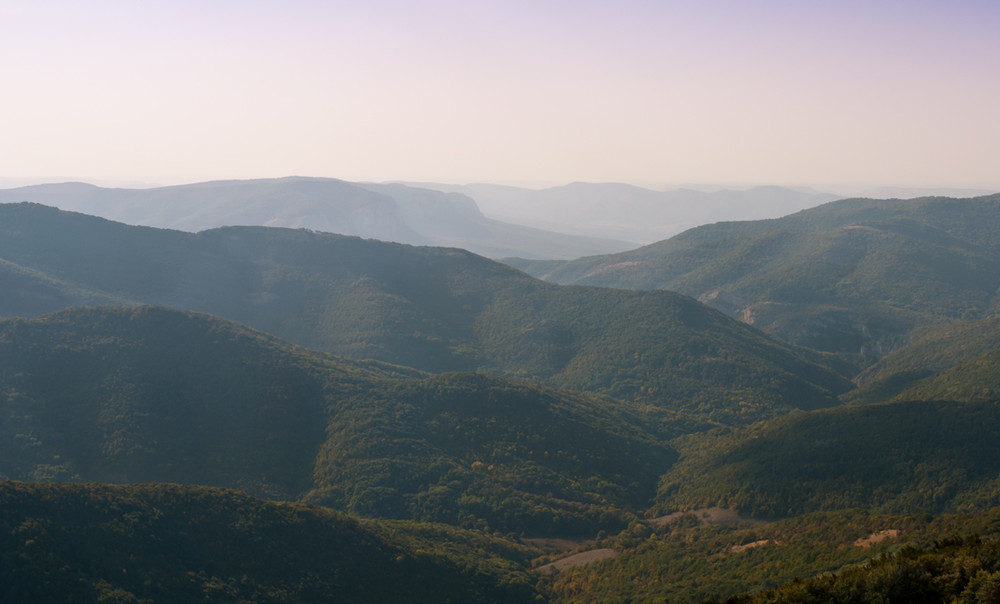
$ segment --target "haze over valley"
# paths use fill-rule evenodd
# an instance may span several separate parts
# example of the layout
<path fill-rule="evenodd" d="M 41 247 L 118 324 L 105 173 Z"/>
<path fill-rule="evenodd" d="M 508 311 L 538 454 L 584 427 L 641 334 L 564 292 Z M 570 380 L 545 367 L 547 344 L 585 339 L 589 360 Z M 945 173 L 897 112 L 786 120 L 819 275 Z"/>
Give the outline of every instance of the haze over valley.
<path fill-rule="evenodd" d="M 0 6 L 4 93 L 0 107 L 0 597 L 5 602 L 552 602 L 790 603 L 817 602 L 997 602 L 1000 591 L 1000 153 L 1000 4 L 967 0 L 944 3 L 805 3 L 782 0 L 584 3 L 532 2 L 135 2 L 41 0 Z"/>

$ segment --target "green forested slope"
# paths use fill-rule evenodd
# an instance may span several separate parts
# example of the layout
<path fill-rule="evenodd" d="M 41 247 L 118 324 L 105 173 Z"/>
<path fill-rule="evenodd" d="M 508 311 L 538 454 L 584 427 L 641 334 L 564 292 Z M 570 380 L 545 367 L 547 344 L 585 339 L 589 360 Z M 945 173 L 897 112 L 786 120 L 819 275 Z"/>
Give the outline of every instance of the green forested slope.
<path fill-rule="evenodd" d="M 483 375 L 457 374 L 401 383 L 392 388 L 347 402 L 338 411 L 316 465 L 317 486 L 306 499 L 368 515 L 429 519 L 467 526 L 485 525 L 527 533 L 593 534 L 598 528 L 621 529 L 630 518 L 624 511 L 644 509 L 652 499 L 659 476 L 677 457 L 646 424 L 650 419 L 614 401 L 519 385 Z"/>
<path fill-rule="evenodd" d="M 797 350 L 781 344 L 686 297 L 668 292 L 636 292 L 594 288 L 569 288 L 543 283 L 508 267 L 457 249 L 419 248 L 299 230 L 254 227 L 221 229 L 194 234 L 128 226 L 32 204 L 0 205 L 0 256 L 13 270 L 34 274 L 32 281 L 13 282 L 1 299 L 0 315 L 36 308 L 38 313 L 106 298 L 127 303 L 149 303 L 210 313 L 235 320 L 305 346 L 358 358 L 372 358 L 435 372 L 478 370 L 540 380 L 555 386 L 590 390 L 661 406 L 698 412 L 703 419 L 744 423 L 785 410 L 831 405 L 850 383 Z"/>
<path fill-rule="evenodd" d="M 1000 399 L 1000 350 L 994 349 L 951 367 L 937 375 L 924 379 L 903 391 L 897 398 L 903 400 L 949 400 L 997 403 Z"/>
<path fill-rule="evenodd" d="M 362 522 L 329 510 L 257 500 L 237 492 L 209 488 L 151 484 L 126 486 L 0 482 L 0 597 L 7 602 L 393 602 L 531 602 L 538 595 L 525 566 L 529 553 L 515 546 L 474 533 L 415 525 Z"/>
<path fill-rule="evenodd" d="M 642 289 L 669 289 L 697 297 L 789 340 L 822 350 L 856 352 L 864 345 L 877 358 L 879 347 L 895 347 L 895 340 L 913 327 L 936 317 L 974 319 L 991 315 L 997 308 L 1000 278 L 1000 194 L 970 199 L 926 198 L 911 200 L 840 200 L 775 220 L 713 224 L 693 229 L 667 240 L 629 252 L 560 263 L 511 262 L 535 275 L 562 284 L 585 284 Z"/>
<path fill-rule="evenodd" d="M 904 402 L 848 407 L 789 415 L 740 430 L 694 435 L 676 442 L 682 459 L 662 478 L 658 509 L 695 508 L 713 504 L 731 508 L 760 517 L 782 517 L 816 511 L 856 507 L 895 512 L 935 512 L 979 509 L 1000 504 L 1000 441 L 995 437 L 1000 429 L 1000 404 L 993 402 Z"/>
<path fill-rule="evenodd" d="M 0 320 L 0 476 L 13 479 L 121 482 L 175 482 L 237 488 L 259 496 L 289 500 L 306 499 L 373 516 L 435 520 L 512 532 L 587 533 L 621 526 L 654 495 L 656 479 L 676 457 L 663 440 L 670 427 L 631 403 L 519 384 L 487 376 L 454 374 L 432 377 L 408 369 L 323 356 L 215 317 L 153 307 L 72 309 L 38 319 Z"/>
<path fill-rule="evenodd" d="M 338 371 L 341 382 L 370 384 L 373 376 L 344 364 L 336 365 L 298 351 L 270 337 L 211 317 L 149 307 L 135 309 L 109 308 L 69 310 L 37 320 L 8 319 L 0 322 L 0 402 L 5 408 L 3 475 L 21 479 L 184 482 L 240 488 L 255 494 L 290 499 L 305 491 L 311 483 L 312 462 L 325 437 L 326 401 L 321 373 Z"/>
<path fill-rule="evenodd" d="M 984 604 L 1000 601 L 1000 541 L 982 539 L 976 536 L 944 540 L 926 548 L 906 548 L 894 554 L 871 560 L 861 567 L 848 569 L 835 575 L 826 575 L 806 581 L 799 580 L 764 592 L 730 597 L 725 600 L 725 604 L 808 604 L 906 602 L 915 603 L 953 602 L 957 604 Z"/>
<path fill-rule="evenodd" d="M 855 380 L 860 387 L 844 396 L 845 400 L 861 403 L 892 399 L 907 400 L 1000 400 L 997 390 L 998 373 L 990 371 L 992 353 L 1000 347 L 1000 321 L 993 318 L 976 321 L 953 321 L 915 330 L 909 344 L 904 348 L 889 355 L 864 371 Z"/>

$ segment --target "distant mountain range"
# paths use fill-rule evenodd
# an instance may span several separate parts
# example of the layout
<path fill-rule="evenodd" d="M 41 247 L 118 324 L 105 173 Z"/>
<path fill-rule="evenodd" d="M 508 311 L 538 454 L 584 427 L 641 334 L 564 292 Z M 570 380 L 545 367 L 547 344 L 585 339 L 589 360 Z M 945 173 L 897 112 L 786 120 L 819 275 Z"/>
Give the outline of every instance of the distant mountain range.
<path fill-rule="evenodd" d="M 756 187 L 744 190 L 721 190 L 708 192 L 692 189 L 658 191 L 620 183 L 577 183 L 538 190 L 489 184 L 451 185 L 436 183 L 412 183 L 417 186 L 466 195 L 472 198 L 486 215 L 519 224 L 583 236 L 595 236 L 647 243 L 661 240 L 696 226 L 726 220 L 744 220 L 774 218 L 840 198 L 840 195 L 773 186 Z"/>
<path fill-rule="evenodd" d="M 460 247 L 491 258 L 568 259 L 623 251 L 667 238 L 692 227 L 718 222 L 775 218 L 845 197 L 910 198 L 925 196 L 971 197 L 989 194 L 993 191 L 965 189 L 883 187 L 830 192 L 804 188 L 764 186 L 745 188 L 697 187 L 656 190 L 620 183 L 576 183 L 539 189 L 481 183 L 461 185 L 438 183 L 384 183 L 350 182 L 329 178 L 290 177 L 271 179 L 219 181 L 160 187 L 127 184 L 97 186 L 76 182 L 53 182 L 20 186 L 16 180 L 0 179 L 0 203 L 30 201 L 127 223 L 195 232 L 222 226 L 245 225 L 303 228 L 418 245 Z"/>
<path fill-rule="evenodd" d="M 183 230 L 193 232 L 224 226 L 251 225 L 302 228 L 402 243 L 463 248 L 488 257 L 570 258 L 621 251 L 635 247 L 634 243 L 597 237 L 570 235 L 511 224 L 484 217 L 472 199 L 463 195 L 396 185 L 351 183 L 335 179 L 291 177 L 276 179 L 221 181 L 144 189 L 104 188 L 82 183 L 45 184 L 0 190 L 0 203 L 29 201 L 106 218 L 128 224 Z"/>

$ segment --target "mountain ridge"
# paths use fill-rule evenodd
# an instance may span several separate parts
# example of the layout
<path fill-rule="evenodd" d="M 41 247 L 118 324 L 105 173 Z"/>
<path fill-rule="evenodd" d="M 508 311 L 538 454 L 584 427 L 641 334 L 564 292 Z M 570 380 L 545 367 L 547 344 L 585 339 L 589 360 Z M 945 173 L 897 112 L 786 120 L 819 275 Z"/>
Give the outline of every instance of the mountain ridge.
<path fill-rule="evenodd" d="M 776 217 L 843 197 L 839 195 L 798 190 L 779 186 L 762 186 L 741 190 L 704 191 L 685 188 L 659 191 L 628 184 L 575 182 L 539 190 L 488 184 L 450 185 L 438 183 L 412 183 L 417 186 L 465 194 L 475 199 L 485 214 L 507 221 L 582 235 L 603 236 L 646 243 L 658 241 L 696 226 L 726 220 L 743 220 Z"/>
<path fill-rule="evenodd" d="M 0 190 L 0 202 L 30 201 L 115 220 L 123 223 L 195 232 L 232 225 L 302 228 L 410 244 L 464 247 L 486 256 L 499 257 L 517 255 L 540 258 L 564 258 L 629 249 L 635 244 L 603 238 L 576 236 L 505 223 L 482 216 L 474 200 L 462 195 L 395 185 L 356 183 L 331 178 L 288 177 L 271 179 L 214 181 L 140 189 L 105 188 L 83 183 L 46 184 Z"/>
<path fill-rule="evenodd" d="M 984 318 L 996 308 L 1000 269 L 1000 239 L 996 234 L 1000 219 L 1000 195 L 963 199 L 933 197 L 910 200 L 843 199 L 776 219 L 745 222 L 728 222 L 694 228 L 674 237 L 633 251 L 566 262 L 508 261 L 512 265 L 553 282 L 643 289 L 671 289 L 697 298 L 785 340 L 821 350 L 858 354 L 874 360 L 898 346 L 915 326 L 944 320 Z"/>
<path fill-rule="evenodd" d="M 648 402 L 666 408 L 682 408 L 727 421 L 748 421 L 784 408 L 836 405 L 836 395 L 850 388 L 848 381 L 822 365 L 822 357 L 781 344 L 683 295 L 663 291 L 639 292 L 588 287 L 570 288 L 544 283 L 510 267 L 458 249 L 415 247 L 307 231 L 264 227 L 228 227 L 194 234 L 126 225 L 31 204 L 0 205 L 0 259 L 85 292 L 78 302 L 69 293 L 36 308 L 39 314 L 102 297 L 138 304 L 152 304 L 215 314 L 276 335 L 304 346 L 357 358 L 371 358 L 434 372 L 475 370 Z M 12 309 L 26 307 L 50 291 L 37 288 L 14 291 L 5 296 Z"/>

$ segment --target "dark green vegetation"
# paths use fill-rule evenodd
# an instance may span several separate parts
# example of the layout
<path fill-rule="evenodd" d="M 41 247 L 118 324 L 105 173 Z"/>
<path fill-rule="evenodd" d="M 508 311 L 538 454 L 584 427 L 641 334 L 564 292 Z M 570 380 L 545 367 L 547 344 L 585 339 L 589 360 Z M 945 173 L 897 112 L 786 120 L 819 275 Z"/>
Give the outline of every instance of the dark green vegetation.
<path fill-rule="evenodd" d="M 669 289 L 700 298 L 783 339 L 820 350 L 857 354 L 859 350 L 873 359 L 898 346 L 912 328 L 944 318 L 970 320 L 992 316 L 998 309 L 997 291 L 1000 286 L 1000 194 L 970 199 L 926 198 L 915 200 L 840 200 L 775 220 L 715 224 L 692 229 L 675 237 L 629 252 L 559 263 L 516 262 L 517 266 L 554 282 L 645 289 Z"/>
<path fill-rule="evenodd" d="M 895 554 L 878 558 L 857 569 L 851 569 L 837 575 L 829 575 L 806 581 L 800 581 L 755 595 L 728 597 L 726 604 L 784 603 L 793 604 L 825 604 L 829 603 L 860 604 L 891 602 L 925 603 L 952 602 L 959 604 L 980 604 L 1000 601 L 1000 541 L 984 541 L 977 537 L 946 540 L 924 549 L 906 548 Z"/>
<path fill-rule="evenodd" d="M 909 345 L 883 359 L 860 374 L 855 381 L 861 385 L 843 398 L 851 402 L 865 403 L 883 400 L 925 400 L 1000 401 L 1000 373 L 993 371 L 996 363 L 996 352 L 1000 347 L 1000 321 L 994 318 L 977 321 L 954 321 L 916 330 Z"/>
<path fill-rule="evenodd" d="M 0 475 L 11 479 L 122 482 L 175 482 L 235 488 L 269 498 L 312 501 L 371 516 L 436 520 L 509 532 L 590 533 L 621 528 L 653 496 L 657 479 L 676 457 L 639 408 L 629 403 L 508 382 L 499 378 L 467 374 L 428 376 L 403 368 L 320 355 L 215 317 L 151 307 L 72 309 L 40 319 L 0 320 Z"/>
<path fill-rule="evenodd" d="M 689 436 L 675 442 L 683 458 L 662 479 L 658 507 L 664 511 L 713 505 L 732 508 L 756 517 L 784 517 L 816 511 L 861 507 L 874 510 L 900 512 L 936 512 L 985 509 L 1000 503 L 1000 404 L 993 401 L 982 403 L 932 402 L 887 403 L 793 414 L 738 430 Z"/>
<path fill-rule="evenodd" d="M 444 527 L 356 520 L 326 509 L 261 501 L 233 491 L 170 485 L 141 485 L 49 484 L 0 482 L 0 597 L 6 602 L 322 602 L 527 602 L 535 599 L 534 580 L 525 569 L 529 551 L 482 535 Z"/>
<path fill-rule="evenodd" d="M 482 375 L 462 374 L 405 382 L 384 393 L 374 393 L 341 411 L 318 458 L 315 472 L 318 484 L 307 500 L 374 516 L 405 517 L 442 521 L 454 524 L 536 534 L 593 535 L 600 527 L 619 530 L 631 516 L 626 511 L 643 509 L 650 503 L 658 477 L 675 460 L 676 454 L 646 429 L 641 414 L 612 401 L 518 385 Z"/>
<path fill-rule="evenodd" d="M 878 602 L 874 598 L 890 585 L 894 590 L 891 602 L 950 602 L 949 598 L 922 600 L 895 597 L 915 589 L 923 589 L 931 577 L 951 574 L 954 587 L 975 579 L 977 585 L 987 577 L 976 578 L 982 569 L 991 574 L 997 570 L 997 544 L 982 545 L 974 536 L 968 543 L 972 548 L 963 554 L 951 537 L 979 535 L 993 539 L 1000 537 L 1000 509 L 968 514 L 915 515 L 883 514 L 854 509 L 828 513 L 818 513 L 751 527 L 740 527 L 702 523 L 692 514 L 663 527 L 651 528 L 637 525 L 603 545 L 617 547 L 622 553 L 616 558 L 561 572 L 552 582 L 555 602 L 603 602 L 694 603 L 754 592 L 795 581 L 787 593 L 789 597 L 775 602 Z M 926 567 L 929 572 L 899 573 L 889 569 L 894 563 L 874 562 L 870 567 L 887 569 L 867 575 L 869 580 L 854 584 L 853 600 L 824 599 L 822 590 L 811 600 L 795 590 L 804 585 L 796 581 L 824 575 L 811 585 L 823 585 L 834 581 L 832 572 L 846 578 L 858 577 L 858 572 L 869 560 L 890 556 L 887 560 L 919 558 L 913 548 L 933 547 L 935 542 L 946 542 L 935 565 Z M 769 602 L 772 595 L 766 592 L 750 602 Z"/>
<path fill-rule="evenodd" d="M 8 273 L 19 276 L 3 294 L 0 314 L 54 311 L 70 303 L 89 304 L 99 301 L 153 304 L 206 312 L 234 320 L 311 348 L 358 358 L 371 358 L 434 372 L 474 370 L 539 381 L 558 387 L 592 391 L 663 407 L 695 412 L 700 419 L 744 423 L 791 409 L 830 406 L 851 384 L 805 355 L 686 297 L 665 291 L 637 292 L 596 288 L 569 288 L 543 283 L 508 267 L 457 249 L 421 248 L 297 230 L 249 227 L 221 229 L 194 234 L 128 226 L 32 204 L 0 205 L 0 257 Z"/>

